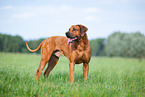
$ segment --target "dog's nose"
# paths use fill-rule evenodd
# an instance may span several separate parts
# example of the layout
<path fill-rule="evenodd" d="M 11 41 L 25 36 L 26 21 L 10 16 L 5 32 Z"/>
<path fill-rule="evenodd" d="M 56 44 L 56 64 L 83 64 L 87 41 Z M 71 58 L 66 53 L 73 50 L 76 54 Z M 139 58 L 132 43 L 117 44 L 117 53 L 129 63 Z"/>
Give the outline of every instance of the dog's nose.
<path fill-rule="evenodd" d="M 66 34 L 70 33 L 69 32 L 69 31 L 65 33 Z"/>
<path fill-rule="evenodd" d="M 69 31 L 65 33 L 67 37 L 67 38 L 71 38 L 72 39 L 73 38 Z"/>
<path fill-rule="evenodd" d="M 65 33 L 68 38 L 69 35 L 69 31 Z"/>

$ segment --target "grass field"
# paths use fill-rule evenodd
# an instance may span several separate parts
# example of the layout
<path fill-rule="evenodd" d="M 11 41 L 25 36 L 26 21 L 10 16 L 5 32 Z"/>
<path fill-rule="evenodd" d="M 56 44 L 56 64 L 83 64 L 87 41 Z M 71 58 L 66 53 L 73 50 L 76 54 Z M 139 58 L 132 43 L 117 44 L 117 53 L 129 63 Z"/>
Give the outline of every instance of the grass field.
<path fill-rule="evenodd" d="M 48 78 L 45 78 L 41 75 L 39 82 L 36 81 L 36 77 L 35 74 L 40 62 L 40 55 L 34 54 L 24 54 L 4 53 L 0 53 L 0 96 L 3 97 L 25 96 L 30 97 L 34 96 L 37 97 L 71 97 L 145 97 L 145 60 L 141 60 L 132 58 L 119 58 L 97 57 L 92 57 L 90 64 L 89 75 L 89 79 L 86 81 L 84 81 L 82 66 L 82 64 L 78 65 L 75 65 L 75 83 L 73 84 L 72 85 L 69 81 L 69 64 L 68 66 L 69 60 L 64 57 L 60 57 L 60 59 L 58 63 L 54 69 L 53 69 Z"/>

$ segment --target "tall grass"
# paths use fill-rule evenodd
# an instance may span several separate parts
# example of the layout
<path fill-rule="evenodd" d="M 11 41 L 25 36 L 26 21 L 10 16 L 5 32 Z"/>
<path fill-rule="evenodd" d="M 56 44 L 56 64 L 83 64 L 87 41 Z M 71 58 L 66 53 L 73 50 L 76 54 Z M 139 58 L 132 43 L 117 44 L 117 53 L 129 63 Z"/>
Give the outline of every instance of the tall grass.
<path fill-rule="evenodd" d="M 60 57 L 60 59 L 58 63 L 54 69 L 53 69 L 48 78 L 44 78 L 41 74 L 40 80 L 36 82 L 36 78 L 35 73 L 39 65 L 40 61 L 40 55 L 32 54 L 22 54 L 16 53 L 18 54 L 10 53 L 0 53 L 0 96 L 7 96 L 11 97 L 16 96 L 36 96 L 42 97 L 42 96 L 46 97 L 51 96 L 56 97 L 54 96 L 65 97 L 119 97 L 144 97 L 145 95 L 145 60 L 142 60 L 130 58 L 119 58 L 97 57 L 92 57 L 90 64 L 89 75 L 89 79 L 86 81 L 84 81 L 82 66 L 82 64 L 78 65 L 75 66 L 75 83 L 73 84 L 72 85 L 69 81 L 69 64 L 68 66 L 69 60 L 64 57 Z"/>

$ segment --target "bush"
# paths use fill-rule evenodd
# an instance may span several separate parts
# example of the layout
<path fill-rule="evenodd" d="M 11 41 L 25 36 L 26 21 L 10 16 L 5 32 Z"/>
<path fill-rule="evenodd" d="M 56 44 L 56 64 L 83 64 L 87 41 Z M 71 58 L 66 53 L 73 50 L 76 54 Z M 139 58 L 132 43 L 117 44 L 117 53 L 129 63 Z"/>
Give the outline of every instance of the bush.
<path fill-rule="evenodd" d="M 107 56 L 115 56 L 130 57 L 139 57 L 137 58 L 144 57 L 145 55 L 145 36 L 138 32 L 134 33 L 124 33 L 116 32 L 114 33 L 108 37 L 108 38 L 105 45 L 105 51 Z"/>
<path fill-rule="evenodd" d="M 90 41 L 91 48 L 92 54 L 92 56 L 97 56 L 104 55 L 104 43 L 105 39 L 100 39 L 102 38 L 98 39 L 95 39 Z"/>

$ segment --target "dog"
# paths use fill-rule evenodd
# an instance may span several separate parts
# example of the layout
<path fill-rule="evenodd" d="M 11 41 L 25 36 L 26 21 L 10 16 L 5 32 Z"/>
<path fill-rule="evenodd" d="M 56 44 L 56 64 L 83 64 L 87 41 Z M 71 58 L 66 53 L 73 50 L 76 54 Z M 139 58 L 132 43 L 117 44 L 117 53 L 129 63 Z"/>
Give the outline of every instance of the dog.
<path fill-rule="evenodd" d="M 89 41 L 86 33 L 88 29 L 88 28 L 82 25 L 72 25 L 69 30 L 69 31 L 64 34 L 66 34 L 66 38 L 65 36 L 53 36 L 44 40 L 40 44 L 35 50 L 31 50 L 28 45 L 26 41 L 25 40 L 27 49 L 31 52 L 35 52 L 39 50 L 41 46 L 41 59 L 39 67 L 36 73 L 36 79 L 38 80 L 42 72 L 42 71 L 47 63 L 48 63 L 48 65 L 46 69 L 43 74 L 45 77 L 49 77 L 48 76 L 51 71 L 55 66 L 57 63 L 59 59 L 60 55 L 62 55 L 66 56 L 69 60 L 70 79 L 70 82 L 73 83 L 74 83 L 74 65 L 77 64 L 83 63 L 83 71 L 85 80 L 89 79 L 88 78 L 89 64 L 91 57 L 91 49 Z"/>

